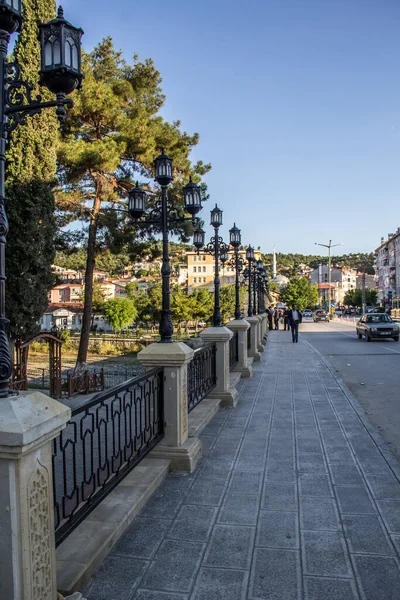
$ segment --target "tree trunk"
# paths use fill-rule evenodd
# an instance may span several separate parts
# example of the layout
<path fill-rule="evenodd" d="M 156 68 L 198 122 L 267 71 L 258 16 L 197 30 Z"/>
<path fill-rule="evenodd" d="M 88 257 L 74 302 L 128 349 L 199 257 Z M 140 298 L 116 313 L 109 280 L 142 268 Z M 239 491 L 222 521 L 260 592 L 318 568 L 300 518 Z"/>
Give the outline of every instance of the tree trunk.
<path fill-rule="evenodd" d="M 84 307 L 82 321 L 82 326 L 78 354 L 75 369 L 75 371 L 79 371 L 86 365 L 88 349 L 89 342 L 90 328 L 92 320 L 92 306 L 93 284 L 93 274 L 95 265 L 96 243 L 98 220 L 101 204 L 100 196 L 97 194 L 94 201 L 89 228 L 86 269 L 84 280 L 85 289 L 84 292 Z"/>

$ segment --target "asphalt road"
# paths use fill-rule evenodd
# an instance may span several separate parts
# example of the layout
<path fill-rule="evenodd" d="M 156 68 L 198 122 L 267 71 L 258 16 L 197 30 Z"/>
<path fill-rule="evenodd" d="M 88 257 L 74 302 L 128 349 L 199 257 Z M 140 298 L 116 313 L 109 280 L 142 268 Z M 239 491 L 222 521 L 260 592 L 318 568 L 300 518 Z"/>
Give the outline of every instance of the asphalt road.
<path fill-rule="evenodd" d="M 337 375 L 341 377 L 365 410 L 370 420 L 379 430 L 395 454 L 400 460 L 400 342 L 395 342 L 391 340 L 367 342 L 363 339 L 359 341 L 356 335 L 355 327 L 334 321 L 329 323 L 316 323 L 304 321 L 300 329 L 301 335 L 321 353 L 328 361 Z"/>

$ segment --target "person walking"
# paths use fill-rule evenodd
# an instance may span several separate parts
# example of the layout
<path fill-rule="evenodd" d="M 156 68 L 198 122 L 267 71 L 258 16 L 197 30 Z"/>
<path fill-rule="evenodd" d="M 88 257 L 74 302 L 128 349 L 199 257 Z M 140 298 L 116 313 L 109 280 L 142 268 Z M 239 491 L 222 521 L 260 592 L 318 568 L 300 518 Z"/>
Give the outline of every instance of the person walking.
<path fill-rule="evenodd" d="M 279 330 L 279 316 L 280 316 L 278 307 L 275 307 L 274 314 L 274 320 L 275 330 Z"/>
<path fill-rule="evenodd" d="M 292 308 L 289 312 L 289 317 L 292 335 L 292 342 L 294 343 L 298 343 L 298 331 L 299 325 L 302 321 L 302 313 L 297 309 L 297 305 L 293 304 Z"/>
<path fill-rule="evenodd" d="M 274 312 L 271 306 L 270 305 L 268 312 L 268 317 L 269 331 L 273 330 L 273 316 Z"/>
<path fill-rule="evenodd" d="M 284 311 L 284 331 L 290 331 L 290 325 L 289 312 L 290 312 L 289 308 L 286 308 Z"/>

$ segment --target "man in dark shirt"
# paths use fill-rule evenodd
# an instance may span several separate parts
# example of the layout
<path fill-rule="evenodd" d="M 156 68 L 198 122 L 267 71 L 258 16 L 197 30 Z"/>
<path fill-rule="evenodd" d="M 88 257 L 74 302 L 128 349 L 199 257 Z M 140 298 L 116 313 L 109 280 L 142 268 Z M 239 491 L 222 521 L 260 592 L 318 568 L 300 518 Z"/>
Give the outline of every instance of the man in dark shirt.
<path fill-rule="evenodd" d="M 288 315 L 290 323 L 292 335 L 292 339 L 293 343 L 298 342 L 298 331 L 299 325 L 302 321 L 302 314 L 297 308 L 296 304 L 293 304 L 291 311 L 290 309 Z"/>

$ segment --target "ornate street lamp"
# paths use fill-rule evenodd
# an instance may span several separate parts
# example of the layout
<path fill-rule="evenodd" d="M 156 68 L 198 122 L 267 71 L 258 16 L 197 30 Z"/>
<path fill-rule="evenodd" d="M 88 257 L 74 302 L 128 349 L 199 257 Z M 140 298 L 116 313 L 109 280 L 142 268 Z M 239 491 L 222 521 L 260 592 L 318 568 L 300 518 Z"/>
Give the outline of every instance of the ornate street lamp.
<path fill-rule="evenodd" d="M 249 317 L 253 316 L 252 295 L 252 264 L 254 261 L 254 250 L 250 244 L 246 250 L 246 259 L 248 262 L 248 266 L 245 272 L 245 277 L 247 274 L 248 282 L 248 315 Z"/>
<path fill-rule="evenodd" d="M 234 312 L 235 319 L 240 319 L 241 315 L 240 304 L 240 284 L 239 277 L 242 270 L 242 263 L 239 257 L 239 248 L 241 244 L 241 232 L 239 228 L 237 228 L 235 222 L 233 226 L 229 231 L 230 237 L 230 244 L 234 250 L 234 256 L 235 280 L 235 314 Z"/>
<path fill-rule="evenodd" d="M 22 0 L 0 0 L 0 177 L 0 398 L 7 397 L 9 391 L 8 386 L 12 371 L 12 360 L 6 332 L 8 321 L 5 315 L 5 251 L 8 223 L 5 208 L 5 164 L 6 160 L 5 149 L 7 136 L 20 124 L 25 124 L 27 115 L 39 114 L 44 108 L 55 107 L 59 122 L 64 121 L 66 114 L 65 107 L 73 107 L 73 101 L 65 96 L 81 86 L 83 75 L 81 71 L 81 38 L 84 31 L 74 27 L 64 19 L 62 7 L 58 8 L 58 17 L 46 24 L 39 24 L 41 53 L 40 83 L 57 95 L 55 100 L 42 102 L 40 96 L 32 97 L 33 88 L 20 78 L 20 65 L 15 62 L 8 62 L 7 57 L 10 34 L 21 31 L 23 21 L 22 10 Z"/>
<path fill-rule="evenodd" d="M 146 212 L 146 194 L 137 183 L 128 196 L 128 212 L 137 224 L 154 225 L 162 232 L 162 266 L 161 270 L 162 282 L 162 306 L 159 330 L 162 343 L 171 343 L 173 332 L 170 303 L 170 279 L 169 238 L 168 233 L 170 224 L 178 223 L 190 220 L 195 226 L 195 215 L 202 209 L 200 188 L 191 181 L 183 188 L 185 207 L 185 212 L 190 214 L 191 218 L 186 218 L 182 212 L 168 199 L 168 186 L 173 180 L 172 160 L 162 151 L 155 161 L 155 181 L 160 185 L 162 194 L 161 200 L 156 202 L 156 211 L 152 211 L 143 221 L 138 221 Z M 199 238 L 204 232 L 199 228 L 194 231 L 195 244 L 199 242 Z"/>
<path fill-rule="evenodd" d="M 222 319 L 220 309 L 220 288 L 219 265 L 219 260 L 223 261 L 227 260 L 228 256 L 229 247 L 219 235 L 219 229 L 223 222 L 223 212 L 216 204 L 210 215 L 210 223 L 214 230 L 214 236 L 211 238 L 209 243 L 205 245 L 205 236 L 203 230 L 199 229 L 195 232 L 195 239 L 197 243 L 194 244 L 198 252 L 201 250 L 214 256 L 215 265 L 214 284 L 214 301 L 213 324 L 214 327 L 221 327 L 222 323 Z"/>

